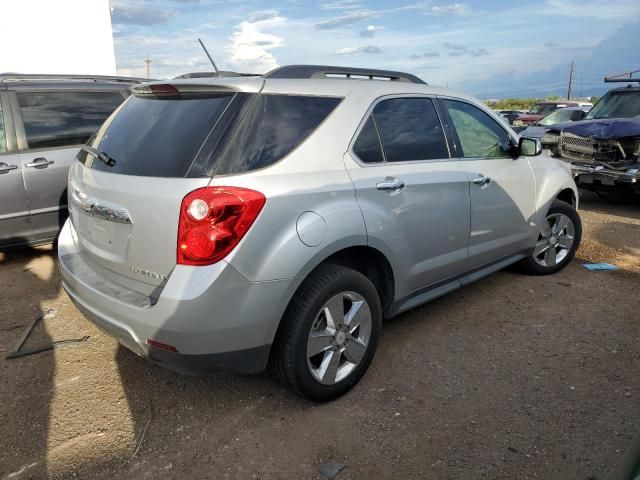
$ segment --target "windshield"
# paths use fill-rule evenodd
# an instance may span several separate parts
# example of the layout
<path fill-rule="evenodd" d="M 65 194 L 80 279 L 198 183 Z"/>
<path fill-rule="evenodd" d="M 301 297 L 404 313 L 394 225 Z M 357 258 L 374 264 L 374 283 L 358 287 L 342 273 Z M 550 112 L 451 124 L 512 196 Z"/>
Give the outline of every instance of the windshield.
<path fill-rule="evenodd" d="M 629 118 L 640 117 L 640 90 L 632 90 L 628 91 L 612 91 L 603 96 L 589 112 L 586 117 L 587 119 L 610 118 Z"/>
<path fill-rule="evenodd" d="M 559 109 L 554 112 L 548 115 L 541 120 L 540 119 L 539 125 L 545 125 L 543 126 L 551 125 L 557 123 L 571 121 L 572 119 L 573 110 L 565 109 Z"/>
<path fill-rule="evenodd" d="M 547 115 L 552 112 L 561 107 L 560 105 L 553 103 L 537 103 L 529 110 L 528 114 L 537 115 Z"/>

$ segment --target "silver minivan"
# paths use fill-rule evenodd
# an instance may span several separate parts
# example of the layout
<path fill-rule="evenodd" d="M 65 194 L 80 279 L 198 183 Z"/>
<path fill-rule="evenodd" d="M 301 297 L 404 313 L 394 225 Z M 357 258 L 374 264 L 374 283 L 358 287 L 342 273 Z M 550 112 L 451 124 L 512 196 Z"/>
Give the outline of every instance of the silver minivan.
<path fill-rule="evenodd" d="M 279 68 L 261 77 L 186 79 L 133 86 L 131 95 L 102 126 L 71 167 L 68 186 L 70 217 L 59 237 L 58 252 L 63 286 L 86 317 L 135 353 L 180 372 L 197 373 L 224 371 L 255 373 L 266 368 L 296 392 L 318 401 L 330 400 L 346 392 L 361 378 L 374 356 L 384 318 L 392 317 L 515 263 L 526 273 L 541 275 L 559 271 L 572 259 L 581 237 L 577 190 L 566 164 L 541 153 L 539 141 L 519 137 L 492 112 L 471 97 L 449 90 L 430 86 L 414 76 L 398 72 L 322 66 L 295 66 Z"/>
<path fill-rule="evenodd" d="M 47 243 L 55 239 L 67 215 L 67 172 L 79 149 L 108 117 L 128 96 L 128 87 L 138 81 L 124 77 L 85 76 L 75 75 L 42 75 L 0 74 L 0 250 L 28 245 Z"/>

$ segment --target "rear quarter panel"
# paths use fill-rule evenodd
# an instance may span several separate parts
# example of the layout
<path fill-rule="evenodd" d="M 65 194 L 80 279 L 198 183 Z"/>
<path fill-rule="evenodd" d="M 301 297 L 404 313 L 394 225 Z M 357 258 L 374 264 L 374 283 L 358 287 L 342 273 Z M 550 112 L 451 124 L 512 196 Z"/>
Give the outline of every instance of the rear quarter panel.
<path fill-rule="evenodd" d="M 227 257 L 227 261 L 250 281 L 266 281 L 305 276 L 323 260 L 332 254 L 346 247 L 368 244 L 363 218 L 355 197 L 355 191 L 343 163 L 343 155 L 359 121 L 368 105 L 353 105 L 348 95 L 314 132 L 301 145 L 280 161 L 266 168 L 240 175 L 214 176 L 210 185 L 232 185 L 258 190 L 266 196 L 267 201 L 257 220 L 235 250 Z M 322 240 L 317 246 L 309 246 L 301 241 L 296 226 L 299 217 L 306 212 L 313 212 L 322 217 L 316 227 L 325 231 Z"/>

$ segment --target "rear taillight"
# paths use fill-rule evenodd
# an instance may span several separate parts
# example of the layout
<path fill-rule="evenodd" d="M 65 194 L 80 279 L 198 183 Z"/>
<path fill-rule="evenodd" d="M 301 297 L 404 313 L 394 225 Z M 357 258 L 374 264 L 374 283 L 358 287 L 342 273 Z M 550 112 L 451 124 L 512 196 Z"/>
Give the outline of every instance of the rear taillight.
<path fill-rule="evenodd" d="M 266 200 L 262 193 L 247 189 L 236 187 L 205 187 L 194 190 L 185 196 L 181 205 L 178 233 L 177 263 L 185 265 L 208 265 L 219 261 L 231 252 L 247 232 L 256 219 L 265 204 Z"/>

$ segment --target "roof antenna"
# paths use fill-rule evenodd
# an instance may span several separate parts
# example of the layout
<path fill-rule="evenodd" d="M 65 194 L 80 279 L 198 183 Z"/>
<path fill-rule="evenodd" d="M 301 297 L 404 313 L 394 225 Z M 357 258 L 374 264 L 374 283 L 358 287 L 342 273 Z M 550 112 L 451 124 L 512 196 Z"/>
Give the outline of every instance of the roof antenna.
<path fill-rule="evenodd" d="M 207 49 L 204 44 L 200 38 L 198 38 L 198 40 L 208 58 L 212 65 L 216 73 L 216 75 L 219 75 L 219 71 L 213 59 L 209 53 Z"/>

